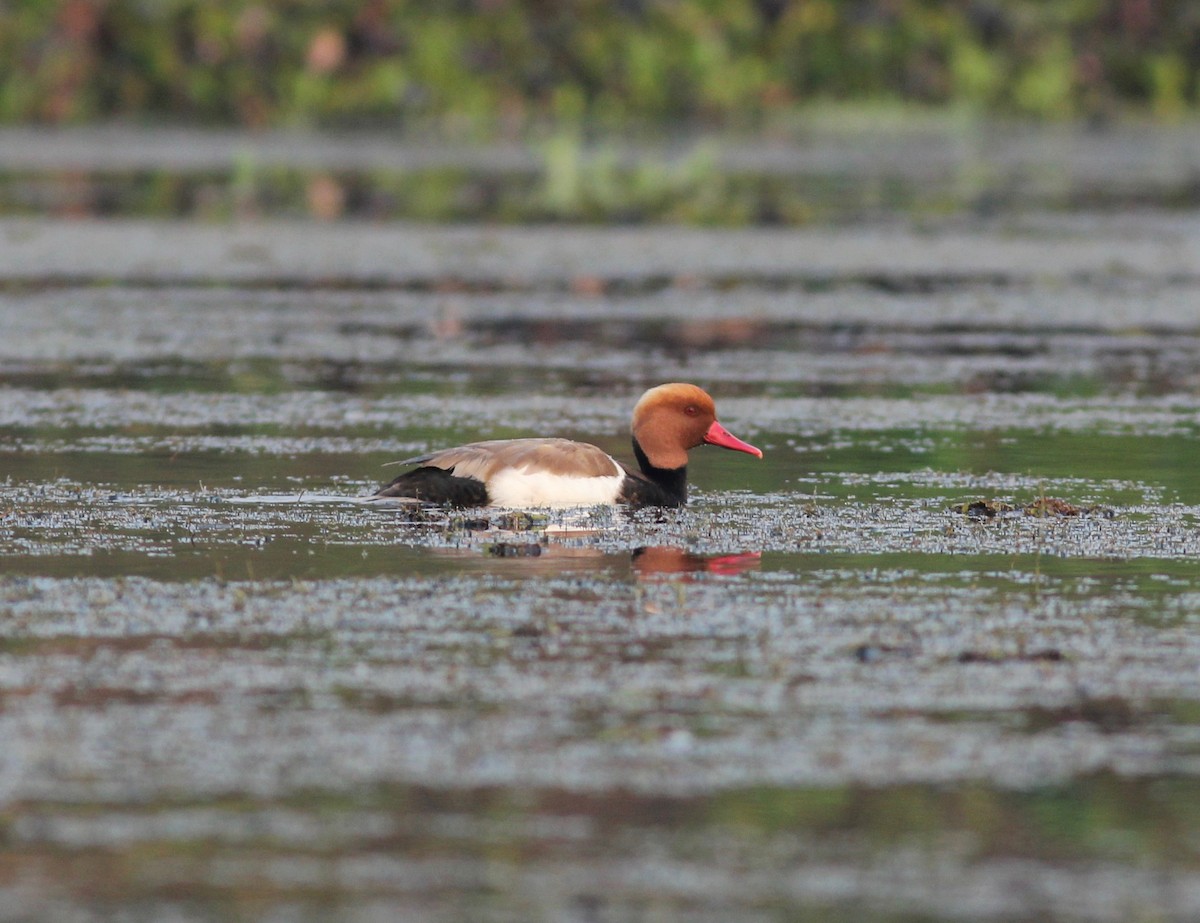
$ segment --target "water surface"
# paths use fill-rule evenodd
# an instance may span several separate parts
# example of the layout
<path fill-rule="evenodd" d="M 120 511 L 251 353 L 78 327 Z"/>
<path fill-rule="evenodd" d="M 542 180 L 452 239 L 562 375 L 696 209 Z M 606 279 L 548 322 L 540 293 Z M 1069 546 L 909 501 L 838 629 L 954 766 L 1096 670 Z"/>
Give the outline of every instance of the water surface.
<path fill-rule="evenodd" d="M 0 918 L 90 919 L 767 920 L 799 919 L 1184 920 L 1200 918 L 1200 759 L 1200 489 L 1194 467 L 1200 416 L 1200 329 L 1194 273 L 1184 272 L 1189 214 L 1152 211 L 1107 222 L 1071 209 L 977 232 L 1004 245 L 955 265 L 949 228 L 927 249 L 919 227 L 841 231 L 812 230 L 829 264 L 731 231 L 690 237 L 662 227 L 635 238 L 573 230 L 549 260 L 541 233 L 470 231 L 485 273 L 466 285 L 444 229 L 403 231 L 438 246 L 379 277 L 393 229 L 342 225 L 265 228 L 257 251 L 203 248 L 257 228 L 134 223 L 3 225 L 11 242 L 0 309 Z M 363 500 L 395 471 L 384 463 L 463 440 L 550 433 L 585 439 L 628 458 L 628 412 L 644 387 L 675 378 L 704 384 L 730 430 L 765 449 L 764 460 L 708 448 L 692 453 L 692 502 L 682 511 L 415 511 Z M 308 278 L 312 246 L 337 254 L 350 233 L 367 251 L 335 279 Z M 655 246 L 635 273 L 617 265 L 642 240 Z M 1067 262 L 1025 263 L 1049 239 Z"/>

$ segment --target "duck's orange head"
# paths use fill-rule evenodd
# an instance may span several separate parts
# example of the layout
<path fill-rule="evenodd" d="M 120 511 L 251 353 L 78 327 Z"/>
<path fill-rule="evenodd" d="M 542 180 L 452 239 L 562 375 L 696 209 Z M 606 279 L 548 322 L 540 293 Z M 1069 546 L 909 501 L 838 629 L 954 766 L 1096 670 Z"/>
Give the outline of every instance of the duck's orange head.
<path fill-rule="evenodd" d="M 761 450 L 733 436 L 717 421 L 714 401 L 703 389 L 689 383 L 668 383 L 650 389 L 639 399 L 633 411 L 632 434 L 652 465 L 658 468 L 673 469 L 686 465 L 688 450 L 706 443 L 762 457 Z"/>

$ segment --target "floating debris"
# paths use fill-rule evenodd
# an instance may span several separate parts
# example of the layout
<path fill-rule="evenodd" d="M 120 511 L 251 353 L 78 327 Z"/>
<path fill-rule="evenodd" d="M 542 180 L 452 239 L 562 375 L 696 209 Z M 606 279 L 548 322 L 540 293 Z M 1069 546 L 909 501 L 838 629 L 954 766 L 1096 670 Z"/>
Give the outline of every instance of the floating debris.
<path fill-rule="evenodd" d="M 895 657 L 909 658 L 915 655 L 917 649 L 910 645 L 870 644 L 861 644 L 854 649 L 853 657 L 861 663 L 868 664 L 876 663 L 888 658 Z"/>
<path fill-rule="evenodd" d="M 512 542 L 496 542 L 483 547 L 486 553 L 495 557 L 539 557 L 542 553 L 542 546 L 535 542 L 516 543 Z"/>
<path fill-rule="evenodd" d="M 975 519 L 990 519 L 1002 514 L 1014 512 L 1016 508 L 1011 504 L 1003 501 L 981 499 L 957 503 L 949 509 Z"/>
<path fill-rule="evenodd" d="M 1058 498 L 1040 497 L 1023 507 L 1025 515 L 1042 517 L 1051 516 L 1099 516 L 1113 519 L 1115 513 L 1112 509 L 1098 505 L 1080 507 Z"/>
<path fill-rule="evenodd" d="M 997 651 L 965 650 L 958 655 L 957 659 L 958 663 L 973 663 L 1000 664 L 1014 662 L 1060 662 L 1067 659 L 1059 648 L 1047 648 L 1033 651 L 1008 654 Z"/>
<path fill-rule="evenodd" d="M 1116 515 L 1113 509 L 1097 505 L 1081 507 L 1058 498 L 1040 497 L 1019 507 L 1008 501 L 985 499 L 957 502 L 948 509 L 953 512 L 959 513 L 973 519 L 991 519 L 1001 516 L 1063 517 L 1094 516 L 1112 518 Z"/>

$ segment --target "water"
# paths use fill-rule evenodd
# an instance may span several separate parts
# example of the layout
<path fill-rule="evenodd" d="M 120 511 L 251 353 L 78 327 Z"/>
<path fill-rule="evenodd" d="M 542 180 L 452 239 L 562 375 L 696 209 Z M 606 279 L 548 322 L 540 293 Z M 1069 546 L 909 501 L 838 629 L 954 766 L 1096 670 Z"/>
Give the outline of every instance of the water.
<path fill-rule="evenodd" d="M 618 920 L 1198 919 L 1197 777 L 1200 770 L 1200 492 L 1194 463 L 1200 416 L 1200 325 L 1186 214 L 1148 211 L 1102 223 L 1086 212 L 1026 214 L 1004 228 L 973 225 L 961 261 L 950 260 L 954 228 L 812 229 L 757 250 L 758 232 L 455 230 L 346 224 L 238 226 L 255 259 L 218 224 L 11 222 L 0 321 L 0 918 Z M 545 433 L 580 437 L 628 458 L 628 412 L 647 385 L 693 379 L 713 392 L 723 424 L 765 450 L 764 460 L 708 448 L 692 453 L 693 500 L 684 511 L 418 512 L 363 502 L 400 457 L 465 440 Z M 1080 515 L 1039 515 L 1044 498 L 1070 503 Z M 313 253 L 344 266 L 323 283 Z M 1002 510 L 990 519 L 962 512 L 974 500 Z M 424 257 L 388 249 L 399 240 L 422 242 Z M 476 248 L 465 272 L 453 241 Z"/>

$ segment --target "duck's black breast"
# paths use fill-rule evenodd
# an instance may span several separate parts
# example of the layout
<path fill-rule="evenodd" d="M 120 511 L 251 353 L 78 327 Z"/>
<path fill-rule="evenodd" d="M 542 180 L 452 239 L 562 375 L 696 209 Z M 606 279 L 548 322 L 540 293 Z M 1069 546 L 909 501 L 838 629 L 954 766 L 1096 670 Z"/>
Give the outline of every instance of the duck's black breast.
<path fill-rule="evenodd" d="M 687 501 L 687 465 L 671 469 L 659 468 L 652 465 L 635 438 L 633 448 L 641 471 L 633 471 L 626 468 L 626 475 L 616 501 L 638 507 L 645 506 L 682 507 Z"/>
<path fill-rule="evenodd" d="M 657 506 L 662 507 L 679 507 L 684 505 L 685 498 L 663 489 L 660 485 L 641 476 L 631 473 L 626 476 L 616 502 L 635 507 Z"/>

